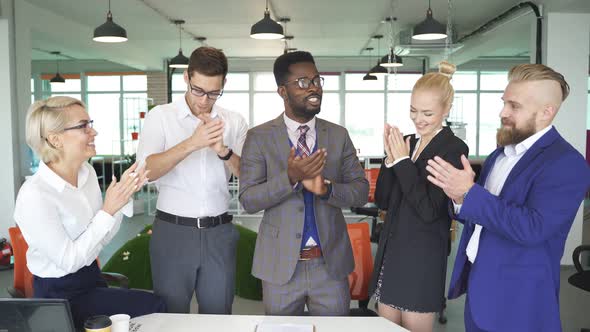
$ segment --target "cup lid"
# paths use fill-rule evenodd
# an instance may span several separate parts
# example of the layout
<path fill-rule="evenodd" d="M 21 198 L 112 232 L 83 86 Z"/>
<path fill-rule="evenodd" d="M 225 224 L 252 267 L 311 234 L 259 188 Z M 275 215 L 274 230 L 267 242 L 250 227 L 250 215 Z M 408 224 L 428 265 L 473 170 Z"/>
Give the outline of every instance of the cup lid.
<path fill-rule="evenodd" d="M 107 327 L 112 325 L 111 319 L 107 316 L 103 315 L 95 315 L 97 316 L 92 316 L 87 319 L 84 325 L 85 330 L 86 329 L 99 329 Z"/>

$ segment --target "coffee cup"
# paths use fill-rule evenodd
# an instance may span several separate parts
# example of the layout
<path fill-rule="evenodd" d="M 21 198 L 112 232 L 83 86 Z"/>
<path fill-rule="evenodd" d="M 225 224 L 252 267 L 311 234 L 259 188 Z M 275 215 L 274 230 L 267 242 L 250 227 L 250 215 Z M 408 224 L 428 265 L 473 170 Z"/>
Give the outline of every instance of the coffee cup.
<path fill-rule="evenodd" d="M 97 316 L 92 316 L 87 319 L 84 325 L 85 332 L 111 332 L 111 328 L 112 324 L 111 320 L 108 316 L 102 315 L 95 315 Z"/>

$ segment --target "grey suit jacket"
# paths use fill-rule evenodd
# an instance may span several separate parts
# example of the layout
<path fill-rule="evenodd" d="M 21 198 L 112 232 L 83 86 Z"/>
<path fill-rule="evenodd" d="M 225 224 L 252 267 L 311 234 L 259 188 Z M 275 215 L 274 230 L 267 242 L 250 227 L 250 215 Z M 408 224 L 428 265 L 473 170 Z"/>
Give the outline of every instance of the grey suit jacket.
<path fill-rule="evenodd" d="M 282 285 L 288 282 L 292 276 L 299 258 L 304 219 L 304 206 L 302 186 L 295 190 L 288 179 L 287 166 L 290 148 L 287 130 L 282 113 L 279 117 L 249 130 L 241 155 L 239 200 L 248 213 L 264 212 L 256 244 L 252 273 L 256 277 L 272 283 Z M 336 280 L 345 279 L 354 268 L 354 262 L 349 238 L 341 208 L 363 205 L 367 202 L 369 187 L 362 168 L 356 155 L 356 151 L 346 129 L 338 125 L 316 118 L 316 127 L 318 148 L 327 148 L 327 162 L 322 175 L 332 182 L 332 193 L 326 200 L 315 197 L 314 202 L 316 222 L 325 263 L 329 274 Z"/>

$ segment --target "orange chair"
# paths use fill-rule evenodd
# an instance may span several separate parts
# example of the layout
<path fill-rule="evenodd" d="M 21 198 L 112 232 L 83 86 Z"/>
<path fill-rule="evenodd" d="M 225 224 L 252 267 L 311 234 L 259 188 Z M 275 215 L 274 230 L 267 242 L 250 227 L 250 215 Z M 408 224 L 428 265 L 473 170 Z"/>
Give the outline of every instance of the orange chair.
<path fill-rule="evenodd" d="M 369 183 L 369 193 L 368 202 L 370 203 L 374 203 L 375 201 L 375 194 L 377 179 L 379 174 L 380 168 L 373 168 L 371 169 L 364 169 L 365 173 L 365 177 L 366 177 Z"/>
<path fill-rule="evenodd" d="M 14 276 L 13 287 L 7 289 L 8 293 L 14 298 L 29 298 L 33 297 L 33 276 L 26 266 L 26 253 L 28 249 L 28 245 L 24 239 L 19 227 L 11 227 L 9 230 L 9 234 L 13 250 L 14 260 Z"/>
<path fill-rule="evenodd" d="M 11 297 L 16 298 L 29 298 L 33 297 L 33 274 L 28 270 L 26 257 L 26 253 L 28 249 L 28 245 L 21 232 L 19 227 L 10 227 L 9 232 L 14 258 L 14 278 L 13 287 L 6 288 Z M 115 284 L 122 288 L 128 288 L 129 282 L 127 277 L 121 274 L 102 272 L 101 275 L 108 283 Z"/>
<path fill-rule="evenodd" d="M 368 308 L 368 303 L 370 298 L 368 292 L 368 287 L 373 270 L 373 261 L 370 242 L 369 227 L 368 223 L 360 222 L 361 223 L 347 224 L 347 229 L 351 243 L 355 264 L 355 268 L 349 276 L 349 283 L 351 299 L 359 301 L 359 309 L 351 309 L 351 316 L 376 316 L 377 314 Z"/>

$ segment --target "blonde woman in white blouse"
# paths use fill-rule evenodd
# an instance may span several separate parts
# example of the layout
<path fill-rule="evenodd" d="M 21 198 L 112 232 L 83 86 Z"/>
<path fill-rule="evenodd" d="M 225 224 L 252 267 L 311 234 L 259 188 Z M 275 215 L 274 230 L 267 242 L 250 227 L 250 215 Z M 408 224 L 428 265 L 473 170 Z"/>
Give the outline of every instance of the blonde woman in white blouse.
<path fill-rule="evenodd" d="M 148 172 L 134 164 L 117 180 L 114 176 L 106 191 L 105 198 L 103 202 L 95 171 L 87 161 L 96 154 L 94 142 L 97 133 L 82 102 L 74 98 L 59 96 L 35 102 L 28 111 L 26 127 L 26 142 L 41 159 L 38 171 L 23 184 L 17 196 L 14 218 L 29 246 L 27 253 L 27 265 L 34 277 L 34 296 L 38 298 L 64 298 L 69 300 L 76 327 L 82 326 L 87 317 L 97 314 L 107 315 L 125 313 L 134 316 L 165 311 L 165 304 L 159 297 L 147 292 L 106 287 L 106 282 L 101 278 L 96 259 L 103 247 L 112 239 L 119 229 L 123 212 L 130 217 L 132 212 L 130 198 L 147 180 Z"/>

